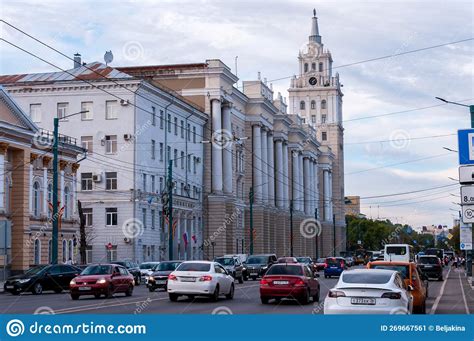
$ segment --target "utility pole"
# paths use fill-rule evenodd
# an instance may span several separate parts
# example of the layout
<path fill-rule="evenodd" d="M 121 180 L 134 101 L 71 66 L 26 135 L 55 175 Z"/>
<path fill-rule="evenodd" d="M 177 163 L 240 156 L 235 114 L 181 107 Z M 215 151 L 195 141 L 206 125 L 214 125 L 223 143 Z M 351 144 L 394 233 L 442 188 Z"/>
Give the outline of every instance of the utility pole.
<path fill-rule="evenodd" d="M 249 215 L 250 222 L 249 220 L 250 226 L 249 225 L 250 233 L 250 240 L 249 251 L 250 255 L 252 255 L 254 250 L 253 229 L 253 211 L 254 195 L 253 186 L 250 187 L 249 196 Z"/>
<path fill-rule="evenodd" d="M 333 256 L 336 257 L 336 216 L 337 215 L 333 214 Z"/>
<path fill-rule="evenodd" d="M 290 200 L 290 256 L 293 257 L 293 200 Z"/>
<path fill-rule="evenodd" d="M 317 259 L 319 257 L 318 250 L 319 252 L 318 247 L 318 233 L 316 233 L 315 238 L 315 255 Z M 315 208 L 315 220 L 318 221 L 318 208 Z M 316 231 L 319 232 L 321 231 Z"/>
<path fill-rule="evenodd" d="M 168 200 L 169 200 L 168 204 L 169 206 L 168 211 L 169 239 L 168 246 L 169 256 L 169 260 L 173 260 L 173 204 L 172 197 L 173 193 L 172 170 L 173 160 L 169 159 L 168 172 Z"/>
<path fill-rule="evenodd" d="M 59 118 L 55 116 L 54 120 L 53 153 L 53 194 L 52 192 L 53 200 L 53 204 L 52 221 L 53 225 L 52 230 L 52 264 L 58 264 L 58 201 L 58 147 L 59 131 L 58 133 L 59 125 Z"/>

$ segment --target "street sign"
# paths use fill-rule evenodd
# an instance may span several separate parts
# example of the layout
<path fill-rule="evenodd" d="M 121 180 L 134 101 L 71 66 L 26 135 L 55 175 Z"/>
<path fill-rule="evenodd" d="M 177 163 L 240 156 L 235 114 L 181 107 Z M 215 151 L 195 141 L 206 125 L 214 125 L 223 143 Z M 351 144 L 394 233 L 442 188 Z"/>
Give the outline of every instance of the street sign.
<path fill-rule="evenodd" d="M 474 164 L 474 129 L 466 129 L 462 130 L 458 130 L 458 139 L 459 161 L 459 165 L 465 165 Z"/>
<path fill-rule="evenodd" d="M 468 223 L 474 223 L 474 206 L 470 205 L 465 205 L 467 206 L 462 206 L 462 222 L 467 224 Z"/>
<path fill-rule="evenodd" d="M 464 205 L 474 205 L 474 186 L 461 186 L 461 204 Z"/>
<path fill-rule="evenodd" d="M 472 227 L 468 225 L 462 224 L 460 226 L 460 249 L 463 250 L 472 250 Z"/>
<path fill-rule="evenodd" d="M 474 184 L 474 165 L 465 165 L 459 167 L 459 180 L 460 184 Z"/>

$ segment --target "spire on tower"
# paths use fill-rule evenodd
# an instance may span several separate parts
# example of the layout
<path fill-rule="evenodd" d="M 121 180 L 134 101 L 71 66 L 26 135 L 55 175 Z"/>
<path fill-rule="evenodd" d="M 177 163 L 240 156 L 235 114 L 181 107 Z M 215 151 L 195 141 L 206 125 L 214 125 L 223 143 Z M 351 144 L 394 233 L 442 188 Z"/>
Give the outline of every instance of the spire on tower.
<path fill-rule="evenodd" d="M 312 41 L 321 44 L 321 37 L 319 34 L 318 22 L 317 20 L 316 11 L 317 10 L 313 9 L 313 15 L 312 20 L 311 33 L 309 37 L 309 41 L 311 42 Z"/>

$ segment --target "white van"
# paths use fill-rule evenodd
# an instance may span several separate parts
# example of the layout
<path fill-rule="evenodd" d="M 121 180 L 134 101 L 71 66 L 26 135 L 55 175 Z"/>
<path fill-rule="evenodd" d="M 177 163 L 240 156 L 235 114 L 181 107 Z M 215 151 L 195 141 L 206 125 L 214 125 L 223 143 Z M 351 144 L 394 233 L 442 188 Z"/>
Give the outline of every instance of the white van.
<path fill-rule="evenodd" d="M 412 246 L 407 244 L 386 244 L 384 250 L 384 261 L 395 262 L 399 261 L 400 262 L 415 262 L 415 257 L 414 252 Z"/>

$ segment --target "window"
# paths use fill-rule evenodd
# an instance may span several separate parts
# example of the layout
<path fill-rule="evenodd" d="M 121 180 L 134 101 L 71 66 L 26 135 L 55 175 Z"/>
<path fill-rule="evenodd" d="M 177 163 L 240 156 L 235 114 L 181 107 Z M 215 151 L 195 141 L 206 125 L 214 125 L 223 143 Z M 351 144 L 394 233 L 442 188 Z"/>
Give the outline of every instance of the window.
<path fill-rule="evenodd" d="M 106 119 L 110 120 L 111 119 L 117 119 L 118 117 L 118 107 L 117 100 L 112 100 L 110 101 L 106 101 Z"/>
<path fill-rule="evenodd" d="M 305 102 L 304 101 L 300 101 L 300 110 L 305 110 Z"/>
<path fill-rule="evenodd" d="M 34 264 L 40 264 L 41 262 L 41 243 L 39 239 L 35 239 L 34 244 Z"/>
<path fill-rule="evenodd" d="M 152 125 L 155 126 L 156 126 L 156 109 L 153 105 L 152 107 Z"/>
<path fill-rule="evenodd" d="M 52 183 L 49 183 L 47 187 L 47 190 L 48 200 L 51 204 L 53 202 L 52 191 L 53 193 L 52 187 L 53 189 Z M 48 208 L 47 212 L 48 216 L 48 218 L 50 218 L 52 214 L 51 210 Z"/>
<path fill-rule="evenodd" d="M 190 140 L 190 134 L 191 130 L 189 122 L 187 125 L 186 137 L 189 142 Z"/>
<path fill-rule="evenodd" d="M 109 249 L 106 245 L 106 250 L 107 262 L 109 263 L 113 263 L 111 262 L 117 261 L 117 247 L 118 246 L 114 245 Z"/>
<path fill-rule="evenodd" d="M 316 103 L 313 99 L 311 102 L 311 109 L 316 109 Z"/>
<path fill-rule="evenodd" d="M 169 146 L 167 146 L 167 159 L 169 160 L 171 156 L 171 147 Z"/>
<path fill-rule="evenodd" d="M 105 173 L 106 181 L 106 190 L 117 190 L 117 172 L 107 172 Z"/>
<path fill-rule="evenodd" d="M 51 238 L 48 242 L 48 264 L 51 264 L 52 262 L 52 242 Z"/>
<path fill-rule="evenodd" d="M 92 261 L 93 247 L 91 245 L 87 245 L 89 246 L 86 246 L 86 263 L 88 264 L 92 263 Z"/>
<path fill-rule="evenodd" d="M 327 132 L 322 132 L 322 141 L 327 141 Z"/>
<path fill-rule="evenodd" d="M 30 117 L 34 123 L 39 123 L 41 122 L 41 104 L 30 104 Z"/>
<path fill-rule="evenodd" d="M 40 213 L 41 210 L 40 205 L 41 201 L 40 196 L 40 186 L 39 182 L 34 182 L 33 187 L 33 212 L 32 212 L 35 217 L 38 217 Z"/>
<path fill-rule="evenodd" d="M 163 161 L 164 147 L 163 143 L 160 143 L 159 146 L 159 160 L 162 161 Z"/>
<path fill-rule="evenodd" d="M 193 143 L 196 143 L 196 128 L 197 127 L 193 126 Z"/>
<path fill-rule="evenodd" d="M 142 176 L 142 188 L 145 193 L 147 190 L 147 174 L 143 173 Z"/>
<path fill-rule="evenodd" d="M 196 174 L 196 170 L 197 158 L 195 157 L 193 157 L 193 173 Z"/>
<path fill-rule="evenodd" d="M 312 123 L 316 123 L 316 115 L 311 115 L 311 121 Z"/>
<path fill-rule="evenodd" d="M 105 209 L 106 213 L 106 226 L 117 226 L 118 222 L 118 215 L 117 208 L 107 208 Z"/>
<path fill-rule="evenodd" d="M 146 219 L 147 221 L 146 217 L 147 218 L 146 214 L 147 212 L 146 208 L 142 208 L 142 219 L 143 227 L 146 228 Z"/>
<path fill-rule="evenodd" d="M 81 118 L 83 120 L 92 120 L 93 118 L 93 102 L 81 102 L 81 111 L 86 111 L 88 112 L 83 112 Z"/>
<path fill-rule="evenodd" d="M 180 186 L 180 194 L 183 195 L 184 195 L 184 191 L 185 193 L 184 188 L 184 183 L 181 183 Z"/>
<path fill-rule="evenodd" d="M 64 264 L 67 260 L 66 258 L 67 256 L 67 242 L 68 241 L 64 240 L 62 242 L 62 259 Z"/>
<path fill-rule="evenodd" d="M 325 124 L 327 120 L 327 116 L 326 114 L 322 114 L 321 117 L 321 123 L 324 124 Z"/>
<path fill-rule="evenodd" d="M 191 155 L 187 155 L 187 170 L 190 171 L 191 171 Z"/>
<path fill-rule="evenodd" d="M 72 262 L 73 259 L 73 251 L 74 247 L 73 244 L 73 240 L 69 240 L 68 245 L 69 243 L 68 248 L 68 261 L 70 258 Z"/>
<path fill-rule="evenodd" d="M 117 151 L 117 135 L 107 135 L 105 136 L 106 148 L 106 154 L 115 154 Z"/>
<path fill-rule="evenodd" d="M 164 182 L 163 177 L 160 177 L 159 180 L 159 186 L 160 192 L 163 191 L 163 186 Z"/>
<path fill-rule="evenodd" d="M 160 110 L 160 129 L 163 129 L 164 127 L 164 115 L 163 110 Z"/>
<path fill-rule="evenodd" d="M 83 208 L 82 210 L 85 222 L 85 227 L 92 227 L 93 223 L 93 208 Z"/>
<path fill-rule="evenodd" d="M 308 65 L 306 62 L 304 65 L 304 71 L 305 73 L 308 72 Z"/>
<path fill-rule="evenodd" d="M 81 173 L 81 190 L 84 191 L 88 191 L 92 190 L 92 182 L 93 184 L 92 177 L 92 173 Z"/>
<path fill-rule="evenodd" d="M 57 103 L 57 117 L 60 119 L 64 118 L 67 114 L 68 104 L 70 103 L 65 102 L 63 103 Z"/>
<path fill-rule="evenodd" d="M 327 104 L 326 100 L 322 100 L 321 103 L 321 109 L 326 109 L 327 105 Z"/>
<path fill-rule="evenodd" d="M 180 161 L 181 165 L 181 169 L 184 169 L 185 155 L 185 154 L 182 150 L 181 155 Z"/>
<path fill-rule="evenodd" d="M 155 175 L 151 175 L 150 178 L 151 176 L 151 189 L 152 193 L 155 193 L 156 189 L 155 179 Z"/>
<path fill-rule="evenodd" d="M 64 218 L 70 218 L 71 210 L 71 208 L 70 208 L 72 200 L 71 199 L 71 192 L 68 186 L 65 186 L 64 191 Z"/>
<path fill-rule="evenodd" d="M 184 129 L 185 131 L 184 126 L 184 121 L 182 120 L 181 119 L 180 124 L 181 138 L 184 138 Z"/>
<path fill-rule="evenodd" d="M 155 149 L 156 145 L 155 140 L 151 140 L 151 159 L 153 159 L 154 161 L 155 157 Z"/>
<path fill-rule="evenodd" d="M 177 149 L 174 149 L 174 160 L 173 160 L 174 162 L 174 166 L 177 167 L 177 163 L 178 153 Z"/>
<path fill-rule="evenodd" d="M 178 120 L 175 116 L 174 121 L 174 133 L 177 137 L 178 133 Z"/>
<path fill-rule="evenodd" d="M 81 138 L 81 142 L 82 148 L 88 149 L 87 150 L 88 154 L 92 154 L 93 152 L 93 136 L 82 136 Z"/>
<path fill-rule="evenodd" d="M 320 62 L 319 65 L 319 72 L 323 72 L 323 70 L 324 66 L 322 62 Z"/>
<path fill-rule="evenodd" d="M 316 63 L 313 62 L 311 66 L 312 71 L 313 70 L 316 70 Z"/>
<path fill-rule="evenodd" d="M 167 116 L 167 120 L 168 132 L 171 133 L 171 114 L 168 114 Z"/>

